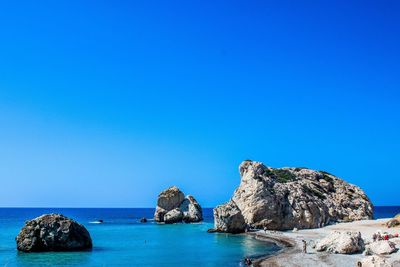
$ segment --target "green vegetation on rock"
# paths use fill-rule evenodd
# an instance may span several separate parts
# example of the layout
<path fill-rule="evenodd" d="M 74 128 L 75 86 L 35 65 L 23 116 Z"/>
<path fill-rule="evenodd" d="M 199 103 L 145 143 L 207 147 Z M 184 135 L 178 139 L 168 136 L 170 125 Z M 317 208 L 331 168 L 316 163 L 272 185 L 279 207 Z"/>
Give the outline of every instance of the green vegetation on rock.
<path fill-rule="evenodd" d="M 333 181 L 332 175 L 333 177 L 333 175 L 325 171 L 319 171 L 322 175 L 324 180 L 327 180 L 325 181 L 332 183 Z"/>
<path fill-rule="evenodd" d="M 325 195 L 319 191 L 311 188 L 305 185 L 303 185 L 303 188 L 307 193 L 312 194 L 317 197 L 321 199 L 326 199 Z"/>
<path fill-rule="evenodd" d="M 277 182 L 282 183 L 284 183 L 291 182 L 296 180 L 296 175 L 294 175 L 291 171 L 284 169 L 273 169 L 272 172 L 276 177 Z"/>

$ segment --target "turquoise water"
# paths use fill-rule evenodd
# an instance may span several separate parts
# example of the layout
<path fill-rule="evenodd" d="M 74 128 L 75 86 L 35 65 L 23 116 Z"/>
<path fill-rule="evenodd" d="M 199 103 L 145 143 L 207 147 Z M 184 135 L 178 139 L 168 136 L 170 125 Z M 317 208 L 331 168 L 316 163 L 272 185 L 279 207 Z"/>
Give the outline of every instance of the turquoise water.
<path fill-rule="evenodd" d="M 0 209 L 0 266 L 240 266 L 244 257 L 248 256 L 255 257 L 274 252 L 278 249 L 274 244 L 259 241 L 245 235 L 211 234 L 206 232 L 212 225 L 212 209 L 204 209 L 205 221 L 198 224 L 187 224 L 159 225 L 153 222 L 142 224 L 138 221 L 142 217 L 151 218 L 155 209 L 19 209 L 9 208 L 11 209 Z M 44 213 L 61 213 L 76 220 L 85 225 L 92 237 L 94 247 L 92 251 L 86 252 L 68 252 L 24 253 L 16 251 L 15 237 L 26 220 L 39 216 Z M 105 224 L 93 224 L 89 223 L 102 218 Z"/>
<path fill-rule="evenodd" d="M 155 209 L 60 209 L 42 208 L 38 209 L 14 208 L 0 208 L 0 266 L 242 266 L 241 262 L 245 256 L 255 257 L 276 252 L 278 248 L 274 244 L 259 241 L 245 235 L 213 234 L 206 233 L 206 230 L 212 227 L 212 209 L 204 209 L 205 221 L 198 224 L 159 225 L 151 221 L 145 224 L 138 222 L 141 217 L 151 218 Z M 26 220 L 36 217 L 45 213 L 61 213 L 78 221 L 86 226 L 92 237 L 94 245 L 93 250 L 88 252 L 40 253 L 21 253 L 16 250 L 15 237 Z M 400 207 L 375 207 L 375 218 L 391 217 L 400 212 Z M 105 224 L 95 224 L 89 223 L 102 218 Z"/>

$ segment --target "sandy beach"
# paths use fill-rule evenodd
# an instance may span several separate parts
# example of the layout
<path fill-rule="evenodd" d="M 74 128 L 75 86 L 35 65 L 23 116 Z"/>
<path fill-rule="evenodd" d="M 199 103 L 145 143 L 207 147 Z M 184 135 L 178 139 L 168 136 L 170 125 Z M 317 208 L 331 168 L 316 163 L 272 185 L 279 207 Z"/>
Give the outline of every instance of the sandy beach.
<path fill-rule="evenodd" d="M 349 255 L 341 254 L 332 254 L 325 252 L 317 252 L 312 248 L 312 244 L 316 241 L 327 236 L 330 233 L 334 231 L 359 231 L 363 239 L 367 243 L 372 241 L 372 235 L 378 231 L 394 234 L 399 233 L 400 228 L 387 228 L 384 224 L 390 219 L 380 219 L 376 220 L 366 220 L 347 223 L 341 223 L 316 229 L 299 230 L 295 232 L 291 231 L 260 231 L 249 233 L 259 239 L 264 239 L 275 242 L 283 248 L 277 255 L 255 261 L 253 266 L 269 266 L 273 267 L 284 266 L 306 267 L 311 266 L 329 266 L 346 267 L 357 266 L 357 262 L 361 261 L 367 257 L 372 256 L 364 256 L 362 253 Z M 389 255 L 380 256 L 393 266 L 400 266 L 400 252 L 398 251 Z M 308 244 L 306 255 L 302 250 L 302 240 L 306 240 Z M 395 243 L 398 248 L 400 247 L 400 238 L 392 238 L 391 241 Z"/>

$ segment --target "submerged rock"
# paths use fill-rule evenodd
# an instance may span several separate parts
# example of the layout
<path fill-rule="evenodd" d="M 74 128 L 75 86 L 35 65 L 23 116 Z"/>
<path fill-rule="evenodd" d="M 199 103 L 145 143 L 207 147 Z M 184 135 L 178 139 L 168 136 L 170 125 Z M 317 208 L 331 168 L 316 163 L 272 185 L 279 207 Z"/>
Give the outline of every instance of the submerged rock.
<path fill-rule="evenodd" d="M 361 237 L 361 232 L 344 232 L 334 231 L 324 238 L 320 240 L 316 243 L 315 249 L 319 252 L 326 251 L 330 253 L 347 254 L 352 254 L 360 252 L 364 250 L 364 241 Z"/>
<path fill-rule="evenodd" d="M 141 223 L 146 223 L 147 221 L 148 220 L 144 217 L 143 216 L 140 220 Z"/>
<path fill-rule="evenodd" d="M 214 209 L 214 227 L 221 232 L 231 232 L 230 228 L 237 232 L 244 231 L 246 227 L 274 230 L 290 230 L 296 228 L 301 229 L 322 227 L 332 222 L 352 221 L 356 220 L 369 219 L 373 218 L 373 207 L 367 196 L 359 187 L 350 184 L 327 172 L 311 170 L 306 168 L 281 168 L 277 169 L 266 166 L 262 163 L 248 160 L 241 163 L 239 167 L 241 178 L 240 185 L 235 191 L 230 201 Z M 242 216 L 244 220 L 244 226 L 242 222 Z M 236 225 L 230 227 L 231 223 Z"/>
<path fill-rule="evenodd" d="M 175 186 L 173 186 L 165 190 L 159 194 L 157 203 L 157 207 L 154 216 L 155 221 L 159 222 L 163 222 L 169 224 L 173 223 L 182 222 L 182 221 L 187 223 L 198 222 L 203 220 L 202 212 L 202 208 L 193 196 L 189 195 L 186 198 L 181 190 Z"/>
<path fill-rule="evenodd" d="M 84 226 L 60 214 L 46 214 L 27 222 L 16 238 L 17 245 L 17 249 L 21 251 L 28 252 L 55 251 L 74 251 L 92 249 L 92 240 L 89 233 Z"/>

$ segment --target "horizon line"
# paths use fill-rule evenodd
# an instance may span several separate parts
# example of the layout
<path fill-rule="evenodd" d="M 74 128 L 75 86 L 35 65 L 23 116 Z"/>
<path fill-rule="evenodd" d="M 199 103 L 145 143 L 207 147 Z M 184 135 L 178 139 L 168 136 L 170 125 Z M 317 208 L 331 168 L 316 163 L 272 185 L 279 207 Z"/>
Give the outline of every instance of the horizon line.
<path fill-rule="evenodd" d="M 41 206 L 35 207 L 25 207 L 21 206 L 13 207 L 7 206 L 9 207 L 4 206 L 0 206 L 0 209 L 13 209 L 11 208 L 19 209 L 17 208 L 26 209 L 73 209 L 156 209 L 156 207 L 45 207 Z M 373 207 L 400 207 L 400 205 L 373 205 Z M 202 209 L 213 209 L 216 207 L 202 207 Z"/>

